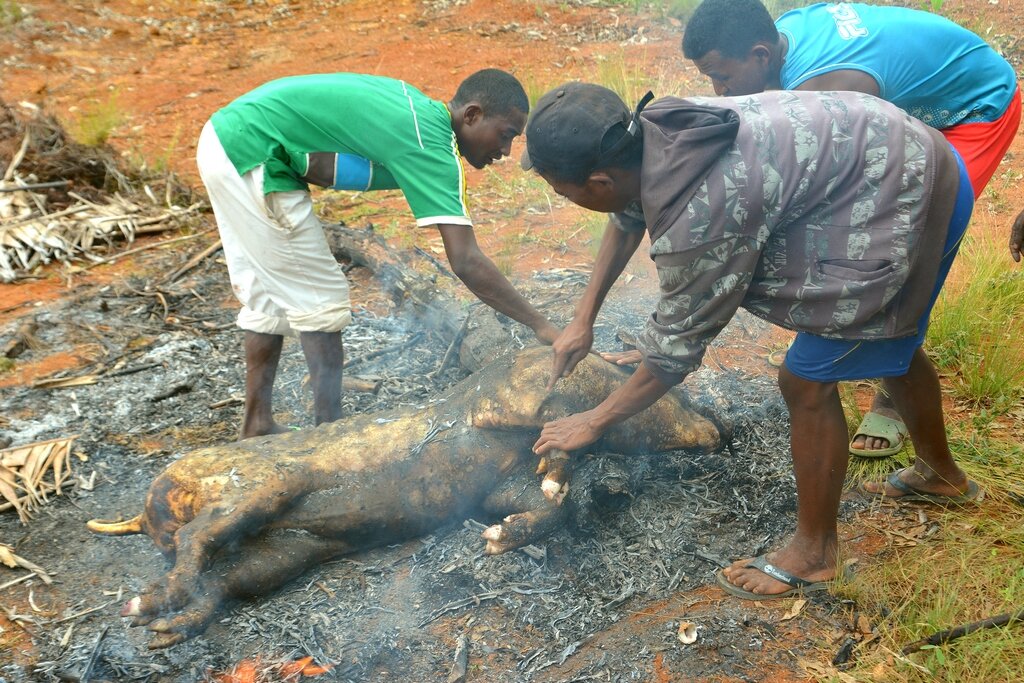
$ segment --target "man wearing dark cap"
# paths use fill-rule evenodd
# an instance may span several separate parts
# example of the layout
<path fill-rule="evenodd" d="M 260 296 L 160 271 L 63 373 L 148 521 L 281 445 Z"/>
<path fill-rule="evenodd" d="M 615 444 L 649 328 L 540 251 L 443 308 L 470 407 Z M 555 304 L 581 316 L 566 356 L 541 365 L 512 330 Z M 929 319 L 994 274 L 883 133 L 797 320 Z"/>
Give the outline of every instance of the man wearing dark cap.
<path fill-rule="evenodd" d="M 544 95 L 528 122 L 525 167 L 532 167 L 559 193 L 582 207 L 611 214 L 591 279 L 572 320 L 554 345 L 553 383 L 571 371 L 592 345 L 592 326 L 606 293 L 648 232 L 662 296 L 638 342 L 644 361 L 628 381 L 592 410 L 546 424 L 534 451 L 576 450 L 595 441 L 609 426 L 643 410 L 700 365 L 706 347 L 740 307 L 798 334 L 778 378 L 791 418 L 791 446 L 799 500 L 795 533 L 779 551 L 733 564 L 718 574 L 718 582 L 732 594 L 755 600 L 823 589 L 837 576 L 837 514 L 847 463 L 847 430 L 836 384 L 841 381 L 881 376 L 905 419 L 917 453 L 915 465 L 891 475 L 886 483 L 863 483 L 864 493 L 952 504 L 976 499 L 979 489 L 954 462 L 946 441 L 937 374 L 921 347 L 931 309 L 955 254 L 973 205 L 973 193 L 961 158 L 939 133 L 886 102 L 866 94 L 777 91 L 737 98 L 664 98 L 630 112 L 618 96 L 601 86 L 571 82 Z"/>

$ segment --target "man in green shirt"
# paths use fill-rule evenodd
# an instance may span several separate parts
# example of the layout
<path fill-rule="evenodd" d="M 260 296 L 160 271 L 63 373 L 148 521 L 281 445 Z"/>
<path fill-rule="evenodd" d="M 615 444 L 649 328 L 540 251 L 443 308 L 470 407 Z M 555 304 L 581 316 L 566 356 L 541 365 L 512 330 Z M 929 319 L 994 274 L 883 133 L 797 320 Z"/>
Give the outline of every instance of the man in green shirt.
<path fill-rule="evenodd" d="M 237 323 L 245 331 L 246 399 L 241 438 L 283 431 L 273 420 L 271 397 L 284 335 L 297 332 L 309 367 L 316 424 L 339 419 L 343 351 L 341 331 L 351 319 L 347 280 L 330 251 L 309 195 L 308 185 L 351 190 L 402 189 L 419 227 L 437 226 L 453 271 L 477 297 L 498 311 L 530 327 L 541 341 L 550 344 L 560 331 L 522 297 L 476 244 L 466 200 L 463 158 L 478 169 L 510 154 L 512 140 L 523 132 L 530 103 L 520 83 L 507 72 L 487 68 L 465 79 L 448 105 L 429 98 L 405 82 L 384 77 L 342 73 L 290 77 L 272 81 L 236 99 L 211 117 L 198 142 L 197 161 L 218 225 L 234 293 L 242 304 Z"/>

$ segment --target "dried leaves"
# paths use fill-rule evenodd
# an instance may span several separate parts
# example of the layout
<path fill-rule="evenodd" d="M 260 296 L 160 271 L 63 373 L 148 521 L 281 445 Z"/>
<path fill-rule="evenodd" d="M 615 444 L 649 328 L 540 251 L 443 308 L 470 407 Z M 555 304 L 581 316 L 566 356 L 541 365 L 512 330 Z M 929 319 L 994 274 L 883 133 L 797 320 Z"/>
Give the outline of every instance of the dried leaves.
<path fill-rule="evenodd" d="M 23 568 L 35 573 L 46 584 L 52 583 L 52 580 L 45 570 L 33 563 L 15 554 L 13 547 L 0 543 L 0 563 L 11 568 Z"/>
<path fill-rule="evenodd" d="M 27 524 L 33 510 L 47 501 L 49 493 L 62 494 L 61 487 L 71 474 L 70 456 L 71 446 L 78 435 L 0 450 L 0 495 L 6 502 L 0 503 L 0 512 L 11 509 L 16 510 L 22 523 Z"/>
<path fill-rule="evenodd" d="M 122 181 L 121 186 L 140 200 L 134 201 L 114 192 L 94 201 L 65 189 L 76 185 L 75 159 L 68 159 L 65 169 L 46 168 L 36 163 L 39 158 L 52 157 L 54 152 L 88 154 L 86 149 L 70 145 L 56 123 L 39 114 L 21 126 L 8 108 L 8 125 L 0 129 L 0 136 L 20 135 L 21 144 L 10 160 L 0 159 L 4 172 L 0 184 L 0 281 L 10 282 L 30 274 L 37 266 L 56 260 L 67 262 L 79 256 L 92 257 L 95 247 L 111 245 L 115 238 L 131 242 L 139 232 L 153 232 L 176 227 L 182 219 L 195 214 L 200 205 L 178 206 L 172 201 L 170 183 L 166 184 L 167 195 L 159 201 L 147 185 L 138 192 Z M 103 176 L 115 175 L 124 180 L 115 168 L 104 168 L 114 162 L 85 159 L 100 167 Z M 59 189 L 60 204 L 71 204 L 57 210 L 51 207 L 50 192 Z M 58 174 L 52 177 L 39 177 L 44 170 Z M 18 173 L 19 166 L 28 167 L 27 174 Z"/>

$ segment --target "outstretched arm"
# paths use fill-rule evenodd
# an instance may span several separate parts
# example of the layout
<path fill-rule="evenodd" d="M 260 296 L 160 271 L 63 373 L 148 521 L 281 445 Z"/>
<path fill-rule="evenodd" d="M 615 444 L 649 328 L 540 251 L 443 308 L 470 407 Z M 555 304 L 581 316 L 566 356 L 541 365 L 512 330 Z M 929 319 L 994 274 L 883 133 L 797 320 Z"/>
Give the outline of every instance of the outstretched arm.
<path fill-rule="evenodd" d="M 447 257 L 454 273 L 479 299 L 497 311 L 531 328 L 541 343 L 551 344 L 561 331 L 553 325 L 520 294 L 487 256 L 479 248 L 472 229 L 468 226 L 443 224 L 438 226 L 444 245 Z"/>
<path fill-rule="evenodd" d="M 580 361 L 588 354 L 593 342 L 593 326 L 601 306 L 612 285 L 621 274 L 643 239 L 643 232 L 629 232 L 621 230 L 610 220 L 605 230 L 589 283 L 576 307 L 573 319 L 553 343 L 554 357 L 552 374 L 549 384 L 550 389 L 559 378 L 569 375 Z"/>
<path fill-rule="evenodd" d="M 1010 254 L 1014 261 L 1019 263 L 1021 260 L 1022 251 L 1024 251 L 1024 210 L 1022 210 L 1015 220 L 1011 230 L 1009 245 Z"/>

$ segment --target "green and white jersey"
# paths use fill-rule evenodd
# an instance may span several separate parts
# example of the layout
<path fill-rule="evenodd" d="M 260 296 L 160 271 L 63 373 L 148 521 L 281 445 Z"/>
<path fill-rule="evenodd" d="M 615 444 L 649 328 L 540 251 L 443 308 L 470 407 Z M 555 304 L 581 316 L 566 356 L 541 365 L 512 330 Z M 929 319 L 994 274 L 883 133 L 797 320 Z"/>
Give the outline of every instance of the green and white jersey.
<path fill-rule="evenodd" d="M 370 75 L 339 73 L 288 77 L 266 83 L 215 112 L 211 120 L 221 144 L 239 175 L 264 165 L 264 193 L 308 189 L 308 183 L 336 189 L 357 190 L 402 189 L 419 226 L 442 224 L 471 225 L 465 193 L 465 176 L 447 105 L 432 99 L 403 81 Z"/>

